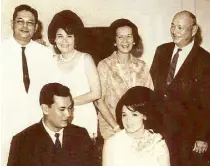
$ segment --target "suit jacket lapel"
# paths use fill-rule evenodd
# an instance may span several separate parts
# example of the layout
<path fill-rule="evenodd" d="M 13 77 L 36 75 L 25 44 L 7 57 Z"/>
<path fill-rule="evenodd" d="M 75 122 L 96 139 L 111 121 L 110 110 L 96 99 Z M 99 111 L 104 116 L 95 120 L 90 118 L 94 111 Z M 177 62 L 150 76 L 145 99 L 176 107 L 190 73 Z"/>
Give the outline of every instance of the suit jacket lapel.
<path fill-rule="evenodd" d="M 68 132 L 67 128 L 64 128 L 63 133 L 63 142 L 62 146 L 65 150 L 70 151 L 71 149 L 71 141 L 72 143 L 71 138 L 71 132 Z"/>
<path fill-rule="evenodd" d="M 195 44 L 194 45 L 192 49 L 189 54 L 180 68 L 173 81 L 171 82 L 173 82 L 180 79 L 184 77 L 187 77 L 184 73 L 187 73 L 188 77 L 190 74 L 188 73 L 191 73 L 193 70 L 193 65 L 192 65 L 194 57 L 196 56 L 196 54 L 198 46 L 199 45 Z"/>
<path fill-rule="evenodd" d="M 37 155 L 39 155 L 37 162 L 39 162 L 41 166 L 42 165 L 51 165 L 52 163 L 51 164 L 52 159 L 53 151 L 54 144 L 51 138 L 47 132 L 44 128 L 43 124 L 42 123 L 41 121 L 39 124 L 39 132 L 37 138 Z"/>
<path fill-rule="evenodd" d="M 162 63 L 161 67 L 163 71 L 160 73 L 166 73 L 164 74 L 163 75 L 163 86 L 166 82 L 169 70 L 170 65 L 173 52 L 175 45 L 174 43 L 170 43 L 166 49 L 165 51 L 165 55 L 161 57 L 165 59 L 160 60 L 162 61 Z"/>

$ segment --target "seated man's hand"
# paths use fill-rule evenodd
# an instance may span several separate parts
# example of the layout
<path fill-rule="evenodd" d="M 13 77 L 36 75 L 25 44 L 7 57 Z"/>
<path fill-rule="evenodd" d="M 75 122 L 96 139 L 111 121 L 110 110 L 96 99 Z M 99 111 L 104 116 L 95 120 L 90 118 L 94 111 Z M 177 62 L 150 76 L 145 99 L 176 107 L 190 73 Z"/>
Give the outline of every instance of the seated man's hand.
<path fill-rule="evenodd" d="M 206 152 L 208 147 L 208 143 L 203 141 L 196 141 L 194 146 L 193 151 L 197 152 L 198 153 L 202 153 Z"/>

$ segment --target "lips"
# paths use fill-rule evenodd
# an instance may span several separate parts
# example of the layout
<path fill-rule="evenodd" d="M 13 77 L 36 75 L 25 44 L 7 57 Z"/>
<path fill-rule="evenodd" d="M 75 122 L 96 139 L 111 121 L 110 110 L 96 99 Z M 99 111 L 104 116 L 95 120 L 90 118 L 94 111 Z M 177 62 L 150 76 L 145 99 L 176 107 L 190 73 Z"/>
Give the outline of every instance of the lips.
<path fill-rule="evenodd" d="M 30 31 L 26 30 L 19 30 L 24 33 L 28 33 Z"/>
<path fill-rule="evenodd" d="M 132 128 L 133 125 L 127 124 L 126 127 L 128 128 Z"/>
<path fill-rule="evenodd" d="M 70 47 L 69 46 L 68 44 L 64 44 L 66 45 L 61 45 L 61 47 L 66 48 Z"/>

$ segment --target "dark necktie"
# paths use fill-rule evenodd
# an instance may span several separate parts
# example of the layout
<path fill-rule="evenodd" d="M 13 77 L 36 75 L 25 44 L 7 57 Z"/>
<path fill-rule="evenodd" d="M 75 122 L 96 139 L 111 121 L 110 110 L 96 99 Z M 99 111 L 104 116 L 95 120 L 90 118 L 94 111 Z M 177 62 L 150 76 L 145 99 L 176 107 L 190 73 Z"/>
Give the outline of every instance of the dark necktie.
<path fill-rule="evenodd" d="M 55 133 L 56 140 L 55 141 L 54 148 L 54 152 L 52 156 L 52 163 L 49 165 L 54 166 L 58 166 L 63 165 L 61 163 L 62 159 L 61 152 L 61 143 L 59 139 L 60 134 L 59 133 Z"/>
<path fill-rule="evenodd" d="M 30 84 L 30 80 L 28 70 L 27 62 L 25 54 L 25 47 L 21 47 L 22 49 L 22 62 L 23 76 L 23 80 L 26 92 L 28 93 L 29 86 Z"/>
<path fill-rule="evenodd" d="M 60 149 L 61 147 L 61 143 L 59 139 L 60 134 L 59 133 L 55 133 L 56 140 L 55 141 L 55 147 L 56 149 Z"/>
<path fill-rule="evenodd" d="M 183 50 L 179 48 L 174 56 L 170 65 L 170 66 L 167 78 L 167 85 L 170 85 L 174 77 L 176 67 L 179 55 L 179 52 Z"/>

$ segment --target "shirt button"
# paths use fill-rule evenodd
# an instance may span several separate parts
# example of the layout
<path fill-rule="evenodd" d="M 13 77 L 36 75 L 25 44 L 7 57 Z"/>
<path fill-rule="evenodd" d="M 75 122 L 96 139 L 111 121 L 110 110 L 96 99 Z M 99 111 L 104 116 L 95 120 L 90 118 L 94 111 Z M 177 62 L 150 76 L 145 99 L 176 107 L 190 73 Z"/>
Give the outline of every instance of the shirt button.
<path fill-rule="evenodd" d="M 164 97 L 167 98 L 167 96 L 168 95 L 164 94 Z"/>

